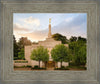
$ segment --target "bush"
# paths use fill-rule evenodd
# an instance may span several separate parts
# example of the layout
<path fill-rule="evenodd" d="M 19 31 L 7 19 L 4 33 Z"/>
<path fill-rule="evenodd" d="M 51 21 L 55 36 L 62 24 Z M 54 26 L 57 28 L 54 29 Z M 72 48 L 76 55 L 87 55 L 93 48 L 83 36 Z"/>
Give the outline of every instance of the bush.
<path fill-rule="evenodd" d="M 25 66 L 14 66 L 14 68 L 25 68 L 27 66 L 23 65 Z"/>
<path fill-rule="evenodd" d="M 39 68 L 38 64 L 37 66 L 36 64 L 35 66 L 30 69 L 37 70 L 46 70 L 46 68 Z"/>
<path fill-rule="evenodd" d="M 31 68 L 33 67 L 29 65 L 25 66 L 26 65 L 22 66 L 14 66 L 14 68 Z"/>
<path fill-rule="evenodd" d="M 38 69 L 39 67 L 40 66 L 36 65 L 35 64 L 34 69 Z"/>
<path fill-rule="evenodd" d="M 63 66 L 60 68 L 65 68 L 65 66 Z"/>
<path fill-rule="evenodd" d="M 28 61 L 15 61 L 15 63 L 28 63 Z"/>
<path fill-rule="evenodd" d="M 70 61 L 69 66 L 78 66 L 80 65 L 73 62 L 71 62 Z"/>
<path fill-rule="evenodd" d="M 69 68 L 67 67 L 62 66 L 61 68 L 56 68 L 53 70 L 69 70 Z"/>
<path fill-rule="evenodd" d="M 68 66 L 69 69 L 76 69 L 81 70 L 85 70 L 88 69 L 84 66 L 72 65 Z"/>
<path fill-rule="evenodd" d="M 19 60 L 19 58 L 18 57 L 14 57 L 14 60 Z"/>
<path fill-rule="evenodd" d="M 30 65 L 25 66 L 28 68 L 29 68 L 33 67 Z"/>

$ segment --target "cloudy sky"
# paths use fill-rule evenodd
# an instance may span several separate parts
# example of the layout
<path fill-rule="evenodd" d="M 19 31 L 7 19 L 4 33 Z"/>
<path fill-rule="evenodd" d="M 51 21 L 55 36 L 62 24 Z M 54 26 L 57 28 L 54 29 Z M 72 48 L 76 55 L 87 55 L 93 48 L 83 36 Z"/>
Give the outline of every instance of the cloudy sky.
<path fill-rule="evenodd" d="M 72 36 L 81 36 L 86 38 L 87 36 L 87 14 L 85 13 L 14 13 L 13 22 L 13 33 L 15 36 L 17 41 L 22 37 L 26 37 L 33 42 L 37 42 L 41 40 L 45 40 L 47 38 L 48 34 L 48 28 L 49 22 L 49 18 L 51 18 L 51 28 L 52 34 L 59 33 L 65 36 L 69 39 Z"/>

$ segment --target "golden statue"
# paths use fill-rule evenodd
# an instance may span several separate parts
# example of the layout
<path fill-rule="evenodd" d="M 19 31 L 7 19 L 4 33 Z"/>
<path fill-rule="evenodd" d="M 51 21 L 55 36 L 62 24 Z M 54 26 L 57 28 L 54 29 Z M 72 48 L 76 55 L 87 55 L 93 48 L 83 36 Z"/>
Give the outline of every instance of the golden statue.
<path fill-rule="evenodd" d="M 51 22 L 51 18 L 49 18 L 49 25 Z"/>

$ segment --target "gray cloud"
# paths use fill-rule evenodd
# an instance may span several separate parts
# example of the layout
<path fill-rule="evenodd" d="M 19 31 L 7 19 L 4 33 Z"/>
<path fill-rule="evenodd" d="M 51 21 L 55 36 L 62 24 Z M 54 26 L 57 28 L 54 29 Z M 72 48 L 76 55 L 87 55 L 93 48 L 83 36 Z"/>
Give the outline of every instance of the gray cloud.
<path fill-rule="evenodd" d="M 73 20 L 68 23 L 65 21 L 64 21 L 58 25 L 57 25 L 52 28 L 52 32 L 55 33 L 59 32 L 60 33 L 64 35 L 69 38 L 71 36 L 82 36 L 86 37 L 87 32 L 86 31 L 87 22 L 86 24 L 87 21 L 85 20 L 87 19 L 85 15 L 81 14 L 77 16 L 78 17 L 73 18 Z"/>

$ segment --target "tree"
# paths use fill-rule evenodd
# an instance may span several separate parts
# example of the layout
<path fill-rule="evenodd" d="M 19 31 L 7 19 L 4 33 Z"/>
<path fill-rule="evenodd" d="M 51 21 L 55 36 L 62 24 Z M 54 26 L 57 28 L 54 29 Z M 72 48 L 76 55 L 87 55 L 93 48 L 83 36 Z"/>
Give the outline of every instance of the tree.
<path fill-rule="evenodd" d="M 36 48 L 38 49 L 34 49 L 31 54 L 30 58 L 33 60 L 39 61 L 39 68 L 40 66 L 40 61 L 47 62 L 49 60 L 49 56 L 47 48 L 42 47 L 44 46 L 40 46 L 38 47 Z"/>
<path fill-rule="evenodd" d="M 69 49 L 71 50 L 72 56 L 72 62 L 77 65 L 85 65 L 86 63 L 86 42 L 83 40 L 76 40 L 78 41 L 70 42 L 69 45 Z"/>
<path fill-rule="evenodd" d="M 13 34 L 13 49 L 14 47 L 13 51 L 14 55 L 14 60 L 17 59 L 18 59 L 18 52 L 19 52 L 18 48 L 19 48 L 17 43 L 16 40 L 15 36 Z"/>
<path fill-rule="evenodd" d="M 18 51 L 18 57 L 19 59 L 23 59 L 24 60 L 25 59 L 24 54 L 24 49 L 23 47 L 20 51 L 19 53 Z"/>
<path fill-rule="evenodd" d="M 73 36 L 71 36 L 70 41 L 71 42 L 77 41 L 77 37 Z"/>
<path fill-rule="evenodd" d="M 51 55 L 54 61 L 57 62 L 61 62 L 61 66 L 62 68 L 62 63 L 63 61 L 67 61 L 68 57 L 68 49 L 65 45 L 64 47 L 64 44 L 58 44 L 60 45 L 56 45 L 51 51 Z M 67 59 L 66 60 L 66 58 L 67 58 Z"/>
<path fill-rule="evenodd" d="M 78 37 L 78 41 L 82 41 L 86 43 L 86 38 L 84 38 L 80 36 Z"/>
<path fill-rule="evenodd" d="M 13 48 L 14 52 L 13 50 L 14 54 L 14 60 L 17 59 L 15 60 L 20 59 L 25 59 L 24 56 L 24 46 L 27 45 L 31 45 L 32 44 L 30 40 L 27 39 L 27 37 L 21 37 L 17 43 L 15 36 L 13 34 L 13 40 L 14 50 Z M 22 55 L 22 56 L 21 57 L 21 55 Z"/>
<path fill-rule="evenodd" d="M 81 63 L 79 64 L 84 65 L 86 64 L 86 45 L 82 46 L 78 52 L 78 54 L 77 58 L 79 59 L 77 63 Z"/>
<path fill-rule="evenodd" d="M 66 37 L 67 36 L 64 36 L 58 33 L 54 34 L 53 33 L 52 38 L 53 38 L 58 41 L 60 41 L 64 44 L 66 44 L 68 41 Z"/>
<path fill-rule="evenodd" d="M 18 44 L 20 48 L 20 49 L 24 48 L 25 45 L 31 45 L 33 43 L 31 41 L 26 38 L 28 37 L 21 37 L 18 42 Z"/>

